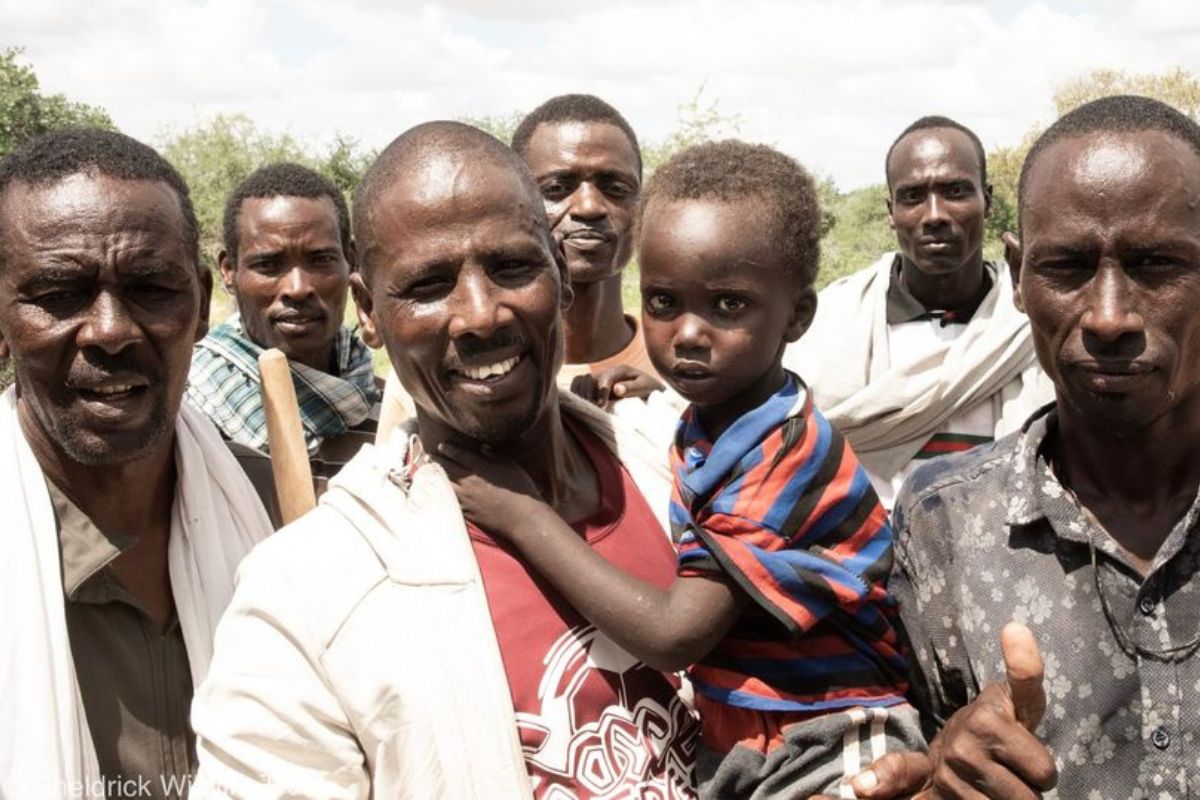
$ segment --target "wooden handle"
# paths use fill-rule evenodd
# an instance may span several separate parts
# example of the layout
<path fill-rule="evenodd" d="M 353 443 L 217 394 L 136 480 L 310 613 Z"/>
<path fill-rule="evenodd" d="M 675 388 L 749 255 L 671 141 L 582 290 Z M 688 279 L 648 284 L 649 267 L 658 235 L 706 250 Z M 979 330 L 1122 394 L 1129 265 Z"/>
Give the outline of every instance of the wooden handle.
<path fill-rule="evenodd" d="M 280 350 L 272 348 L 262 353 L 258 358 L 261 377 L 261 389 L 267 424 L 271 463 L 282 520 L 285 525 L 305 514 L 316 505 L 311 469 L 299 413 L 298 404 L 286 356 Z"/>

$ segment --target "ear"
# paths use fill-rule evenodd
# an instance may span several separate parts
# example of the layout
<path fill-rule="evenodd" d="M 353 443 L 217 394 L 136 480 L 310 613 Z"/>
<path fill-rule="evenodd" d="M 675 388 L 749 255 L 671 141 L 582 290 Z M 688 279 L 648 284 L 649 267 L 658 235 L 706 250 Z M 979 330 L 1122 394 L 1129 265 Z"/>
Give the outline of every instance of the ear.
<path fill-rule="evenodd" d="M 359 323 L 359 333 L 363 341 L 371 348 L 378 349 L 385 346 L 378 332 L 377 322 L 371 292 L 365 281 L 362 273 L 357 270 L 351 274 L 349 279 L 351 292 L 355 303 L 357 316 Z"/>
<path fill-rule="evenodd" d="M 200 285 L 200 302 L 199 317 L 195 339 L 197 343 L 205 337 L 209 329 L 209 324 L 211 301 L 213 286 L 213 275 L 211 270 L 202 263 L 198 267 L 198 274 Z"/>
<path fill-rule="evenodd" d="M 236 264 L 230 257 L 227 251 L 223 249 L 219 253 L 218 262 L 223 284 L 226 291 L 232 298 L 236 299 Z"/>
<path fill-rule="evenodd" d="M 818 300 L 815 290 L 810 286 L 799 294 L 794 304 L 788 326 L 785 332 L 785 338 L 787 342 L 795 342 L 807 331 L 815 317 Z"/>
<path fill-rule="evenodd" d="M 889 191 L 889 195 L 885 202 L 887 210 L 887 214 L 886 217 L 889 228 L 895 230 L 895 225 L 893 217 L 893 203 L 890 194 L 890 189 Z"/>
<path fill-rule="evenodd" d="M 573 303 L 575 297 L 562 244 L 556 240 L 553 255 L 560 278 L 560 310 L 564 312 L 570 308 Z"/>
<path fill-rule="evenodd" d="M 351 272 L 357 271 L 358 267 L 358 254 L 356 241 L 352 238 L 346 251 L 344 254 L 345 259 L 350 267 Z"/>
<path fill-rule="evenodd" d="M 983 192 L 985 203 L 984 216 L 985 218 L 989 217 L 993 206 L 993 187 L 990 183 L 984 185 Z"/>
<path fill-rule="evenodd" d="M 0 333 L 0 362 L 8 360 L 11 356 L 11 352 L 7 341 L 2 333 Z"/>
<path fill-rule="evenodd" d="M 1005 259 L 1009 267 L 1011 279 L 1013 286 L 1013 298 L 1014 304 L 1020 311 L 1024 312 L 1023 302 L 1019 283 L 1023 257 L 1021 243 L 1013 232 L 1005 232 L 1002 236 L 1005 252 Z"/>

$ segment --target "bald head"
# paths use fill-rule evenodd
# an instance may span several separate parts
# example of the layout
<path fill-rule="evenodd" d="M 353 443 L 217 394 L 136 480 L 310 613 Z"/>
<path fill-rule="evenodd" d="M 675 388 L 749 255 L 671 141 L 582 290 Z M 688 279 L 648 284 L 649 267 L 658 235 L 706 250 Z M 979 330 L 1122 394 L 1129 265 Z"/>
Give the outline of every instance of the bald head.
<path fill-rule="evenodd" d="M 359 249 L 360 267 L 369 282 L 378 250 L 377 224 L 384 217 L 406 216 L 413 204 L 422 205 L 447 195 L 470 190 L 470 186 L 481 173 L 505 173 L 516 189 L 529 200 L 528 207 L 537 211 L 535 224 L 543 230 L 548 241 L 550 236 L 542 211 L 541 195 L 533 178 L 523 160 L 508 147 L 486 132 L 462 123 L 450 121 L 435 121 L 419 125 L 401 134 L 384 149 L 366 172 L 354 196 L 353 213 L 354 229 Z"/>

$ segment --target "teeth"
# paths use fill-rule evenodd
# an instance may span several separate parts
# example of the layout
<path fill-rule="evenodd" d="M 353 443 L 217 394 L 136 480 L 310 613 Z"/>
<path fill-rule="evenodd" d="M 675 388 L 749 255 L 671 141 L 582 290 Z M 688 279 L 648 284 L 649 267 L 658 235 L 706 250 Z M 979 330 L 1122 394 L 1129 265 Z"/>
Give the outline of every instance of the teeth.
<path fill-rule="evenodd" d="M 474 380 L 483 380 L 493 376 L 501 376 L 511 371 L 518 361 L 520 357 L 512 357 L 502 361 L 479 367 L 463 367 L 462 372 L 470 378 Z"/>
<path fill-rule="evenodd" d="M 90 391 L 96 394 L 105 395 L 112 395 L 121 394 L 130 391 L 135 387 L 131 384 L 114 385 L 99 387 L 93 387 Z"/>

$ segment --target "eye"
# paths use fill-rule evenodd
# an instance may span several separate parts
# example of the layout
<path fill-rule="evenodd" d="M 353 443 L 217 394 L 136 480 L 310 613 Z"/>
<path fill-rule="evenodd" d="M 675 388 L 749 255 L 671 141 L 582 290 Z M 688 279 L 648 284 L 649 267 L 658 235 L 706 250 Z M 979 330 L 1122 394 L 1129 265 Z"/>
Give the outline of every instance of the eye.
<path fill-rule="evenodd" d="M 747 307 L 748 303 L 746 299 L 735 295 L 721 295 L 716 298 L 714 305 L 721 314 L 736 314 L 742 311 Z"/>
<path fill-rule="evenodd" d="M 89 293 L 82 288 L 66 287 L 42 292 L 30 298 L 30 303 L 52 314 L 68 313 L 82 307 L 89 297 Z"/>
<path fill-rule="evenodd" d="M 901 189 L 896 194 L 896 202 L 905 205 L 913 205 L 921 203 L 924 198 L 924 192 L 918 189 L 910 189 Z"/>
<path fill-rule="evenodd" d="M 654 316 L 662 316 L 670 313 L 675 307 L 675 300 L 671 295 L 661 292 L 649 292 L 644 295 L 643 303 L 646 312 Z"/>
<path fill-rule="evenodd" d="M 574 187 L 566 181 L 556 179 L 542 183 L 540 187 L 541 192 L 544 198 L 548 200 L 555 201 L 561 200 L 570 195 Z"/>
<path fill-rule="evenodd" d="M 414 281 L 395 294 L 397 297 L 418 302 L 429 302 L 445 296 L 453 290 L 454 282 L 446 276 L 430 276 Z"/>
<path fill-rule="evenodd" d="M 944 190 L 943 195 L 946 199 L 959 200 L 970 197 L 973 193 L 973 187 L 969 184 L 960 183 L 951 185 Z"/>
<path fill-rule="evenodd" d="M 502 283 L 524 282 L 541 269 L 541 264 L 519 259 L 514 259 L 500 262 L 492 267 L 490 271 L 495 280 Z"/>
<path fill-rule="evenodd" d="M 615 199 L 623 199 L 634 195 L 637 191 L 636 187 L 624 181 L 618 181 L 607 182 L 603 188 L 603 190 L 606 195 Z"/>

